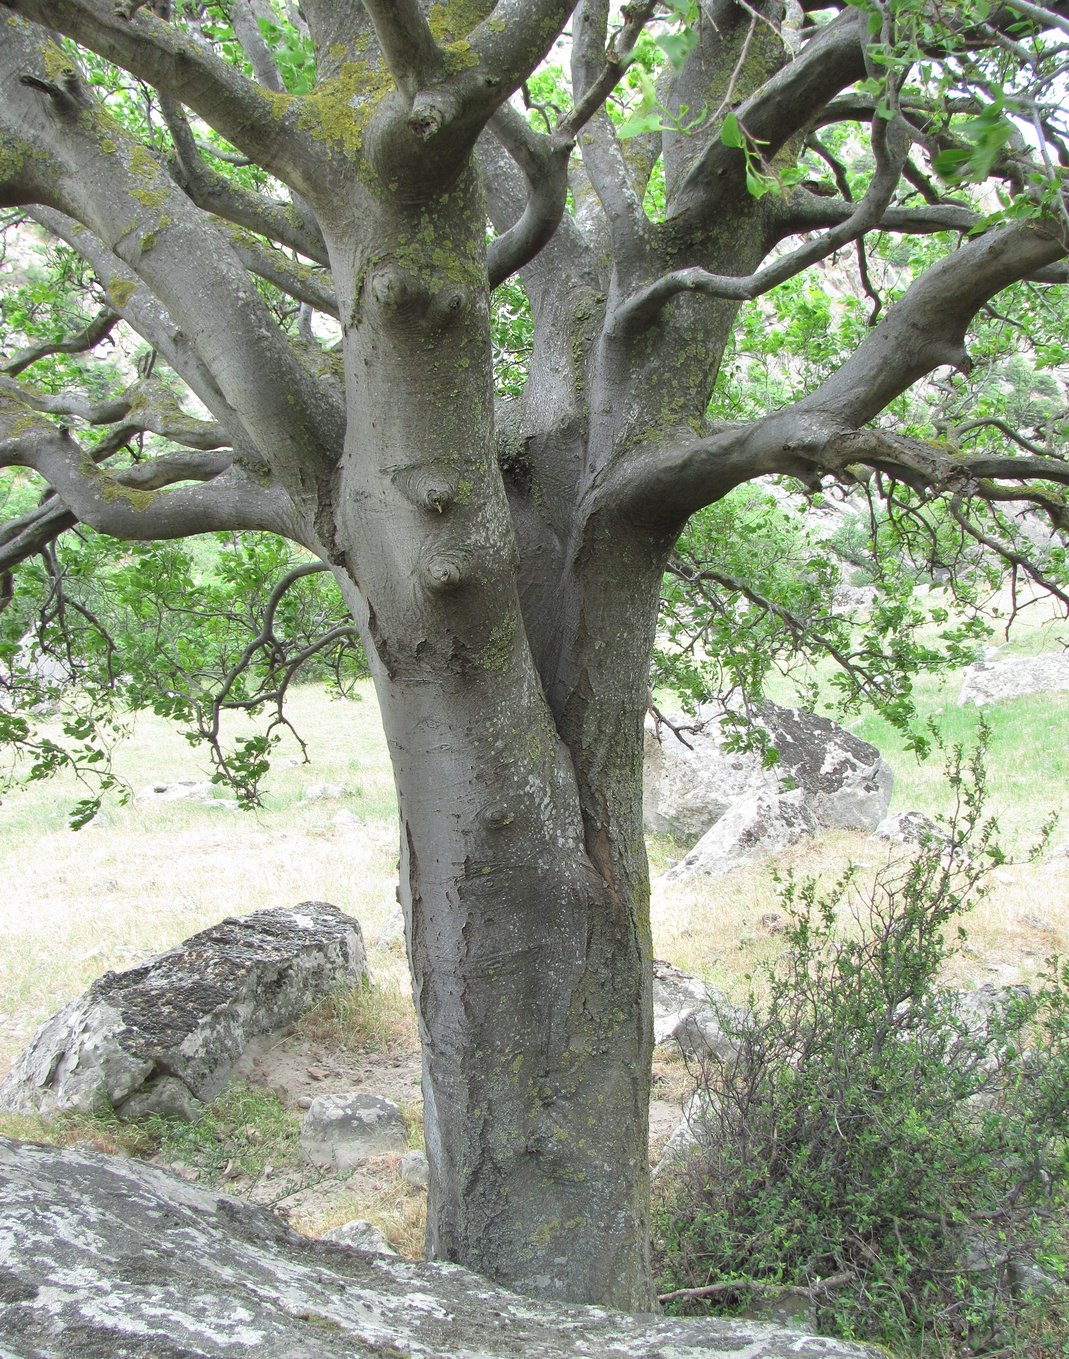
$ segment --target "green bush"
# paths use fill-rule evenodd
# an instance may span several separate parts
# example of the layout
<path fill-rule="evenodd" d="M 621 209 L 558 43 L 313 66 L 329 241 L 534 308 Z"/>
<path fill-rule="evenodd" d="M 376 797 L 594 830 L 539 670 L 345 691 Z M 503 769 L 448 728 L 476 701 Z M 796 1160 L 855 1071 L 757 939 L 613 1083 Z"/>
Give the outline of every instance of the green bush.
<path fill-rule="evenodd" d="M 959 751 L 947 773 L 958 792 L 958 812 L 910 863 L 889 864 L 865 890 L 854 871 L 826 892 L 813 883 L 780 882 L 786 924 L 783 952 L 750 975 L 747 1010 L 723 1008 L 719 1018 L 735 1054 L 705 1060 L 691 1117 L 697 1148 L 665 1186 L 658 1227 L 664 1298 L 671 1311 L 743 1312 L 758 1302 L 800 1296 L 824 1333 L 883 1342 L 897 1352 L 923 1355 L 1060 1354 L 1069 1350 L 1036 1348 L 1036 1336 L 1054 1334 L 1056 1305 L 1065 1299 L 1062 1212 L 1069 1182 L 1069 966 L 1052 959 L 1039 989 L 1012 988 L 971 1006 L 939 985 L 942 966 L 961 932 L 959 920 L 986 870 L 1000 858 L 982 813 L 983 768 L 978 756 L 964 772 Z"/>

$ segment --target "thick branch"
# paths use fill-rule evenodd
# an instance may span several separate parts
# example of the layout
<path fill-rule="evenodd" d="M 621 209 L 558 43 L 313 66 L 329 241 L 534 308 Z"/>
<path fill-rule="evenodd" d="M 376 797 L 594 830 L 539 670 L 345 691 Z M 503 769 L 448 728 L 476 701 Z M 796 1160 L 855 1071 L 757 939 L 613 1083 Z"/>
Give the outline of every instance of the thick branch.
<path fill-rule="evenodd" d="M 265 529 L 292 535 L 291 505 L 284 493 L 265 487 L 225 454 L 172 455 L 113 474 L 95 465 L 69 433 L 42 419 L 27 415 L 25 407 L 11 401 L 0 404 L 0 466 L 21 466 L 33 469 L 51 485 L 60 501 L 83 523 L 122 539 L 144 541 L 220 530 Z M 202 486 L 174 485 L 199 478 L 207 479 Z"/>
<path fill-rule="evenodd" d="M 606 84 L 606 73 L 612 66 L 606 54 L 613 52 L 613 42 L 608 42 L 609 0 L 583 0 L 577 8 L 573 32 L 572 77 L 578 107 L 589 121 L 580 141 L 584 169 L 597 196 L 605 211 L 606 221 L 615 245 L 618 265 L 625 266 L 644 253 L 642 243 L 647 223 L 641 200 L 634 187 L 619 141 L 608 117 L 600 109 L 596 114 L 587 107 L 599 97 Z M 642 5 L 638 18 L 645 22 L 644 12 L 648 7 Z"/>
<path fill-rule="evenodd" d="M 837 371 L 794 409 L 837 414 L 848 427 L 855 428 L 876 417 L 891 401 L 921 377 L 942 364 L 968 369 L 969 362 L 964 343 L 968 326 L 981 307 L 1004 288 L 1065 255 L 1065 246 L 1044 226 L 1025 223 L 996 230 L 965 244 L 924 273 Z"/>
<path fill-rule="evenodd" d="M 567 175 L 571 144 L 535 134 L 518 111 L 506 104 L 497 111 L 490 123 L 490 129 L 522 170 L 527 187 L 527 200 L 522 213 L 509 229 L 491 243 L 488 253 L 488 274 L 491 288 L 495 287 L 534 258 L 554 234 L 563 217 L 567 196 Z"/>
<path fill-rule="evenodd" d="M 38 553 L 62 533 L 76 524 L 77 519 L 62 502 L 53 496 L 33 511 L 0 527 L 0 572 L 9 571 L 14 566 Z"/>
<path fill-rule="evenodd" d="M 6 7 L 49 30 L 57 30 L 190 107 L 233 144 L 288 183 L 300 178 L 302 171 L 319 160 L 316 144 L 301 133 L 294 118 L 285 138 L 279 138 L 279 112 L 268 94 L 202 45 L 141 7 L 134 19 L 123 18 L 113 0 L 1 0 Z"/>
<path fill-rule="evenodd" d="M 699 292 L 709 296 L 739 300 L 752 300 L 782 283 L 850 242 L 859 238 L 879 221 L 898 183 L 907 144 L 895 124 L 881 123 L 879 130 L 874 128 L 873 146 L 876 157 L 876 168 L 866 193 L 846 220 L 819 237 L 781 256 L 755 274 L 743 278 L 713 274 L 698 268 L 685 269 L 667 275 L 633 295 L 616 312 L 612 324 L 614 331 L 633 331 L 646 325 L 669 300 L 683 292 Z M 893 139 L 893 149 L 887 145 Z"/>
<path fill-rule="evenodd" d="M 292 260 L 280 252 L 269 247 L 255 237 L 234 227 L 228 234 L 237 255 L 249 272 L 271 283 L 287 295 L 337 319 L 339 315 L 336 295 L 326 282 L 326 276 L 316 269 Z"/>
<path fill-rule="evenodd" d="M 56 238 L 62 240 L 89 263 L 100 282 L 113 300 L 121 299 L 117 309 L 128 324 L 154 348 L 216 417 L 227 436 L 225 441 L 240 451 L 244 460 L 251 462 L 257 458 L 250 435 L 237 412 L 226 401 L 211 372 L 194 351 L 189 339 L 166 314 L 144 286 L 93 233 L 59 211 L 35 206 L 29 215 Z"/>
<path fill-rule="evenodd" d="M 437 75 L 442 67 L 443 55 L 434 39 L 418 0 L 364 0 L 364 6 L 370 16 L 388 68 L 399 89 L 411 98 L 421 86 Z"/>
<path fill-rule="evenodd" d="M 177 152 L 177 163 L 172 169 L 176 180 L 193 202 L 206 211 L 257 234 L 279 242 L 323 266 L 329 265 L 327 249 L 317 223 L 309 212 L 300 210 L 297 204 L 272 200 L 228 179 L 205 162 L 193 137 L 181 106 L 164 96 L 160 102 Z"/>
<path fill-rule="evenodd" d="M 801 52 L 740 106 L 736 117 L 752 141 L 761 145 L 762 155 L 771 160 L 790 137 L 806 127 L 832 96 L 865 76 L 864 39 L 867 14 L 852 7 L 830 23 L 816 30 Z M 702 212 L 711 200 L 723 191 L 724 185 L 738 181 L 740 192 L 746 192 L 742 180 L 743 154 L 722 144 L 715 128 L 709 132 L 706 148 L 695 160 L 673 196 L 671 207 L 673 217 Z"/>
<path fill-rule="evenodd" d="M 23 136 L 32 131 L 53 157 L 42 174 L 31 165 L 24 170 L 24 191 L 82 221 L 146 284 L 190 342 L 261 451 L 291 488 L 310 496 L 318 495 L 317 478 L 325 479 L 342 444 L 343 414 L 333 392 L 308 372 L 280 330 L 229 243 L 189 201 L 151 154 L 98 106 L 80 86 L 70 86 L 61 101 L 42 119 L 41 96 L 12 79 L 0 118 Z M 13 75 L 24 69 L 48 71 L 30 34 L 22 26 L 6 34 L 0 65 Z"/>

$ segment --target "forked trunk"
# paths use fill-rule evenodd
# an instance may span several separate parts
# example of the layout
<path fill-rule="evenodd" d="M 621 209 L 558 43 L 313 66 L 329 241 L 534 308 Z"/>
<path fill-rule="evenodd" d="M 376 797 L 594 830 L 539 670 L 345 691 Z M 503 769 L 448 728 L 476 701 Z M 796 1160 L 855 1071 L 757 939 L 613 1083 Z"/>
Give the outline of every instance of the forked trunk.
<path fill-rule="evenodd" d="M 651 1043 L 650 952 L 646 875 L 616 871 L 636 853 L 612 849 L 615 826 L 592 831 L 588 774 L 601 758 L 579 748 L 551 703 L 528 637 L 517 588 L 519 550 L 496 458 L 484 265 L 484 209 L 472 176 L 428 209 L 383 204 L 355 241 L 341 223 L 330 243 L 334 274 L 351 292 L 343 347 L 351 407 L 362 415 L 349 429 L 335 489 L 331 554 L 354 612 L 363 621 L 399 793 L 402 895 L 424 1058 L 425 1131 L 431 1172 L 427 1247 L 430 1258 L 454 1260 L 532 1294 L 642 1310 L 650 1307 L 647 1134 Z M 638 746 L 643 682 L 629 686 L 629 760 Z M 621 823 L 633 833 L 637 815 L 633 806 Z M 562 619 L 572 629 L 578 613 L 562 607 Z"/>

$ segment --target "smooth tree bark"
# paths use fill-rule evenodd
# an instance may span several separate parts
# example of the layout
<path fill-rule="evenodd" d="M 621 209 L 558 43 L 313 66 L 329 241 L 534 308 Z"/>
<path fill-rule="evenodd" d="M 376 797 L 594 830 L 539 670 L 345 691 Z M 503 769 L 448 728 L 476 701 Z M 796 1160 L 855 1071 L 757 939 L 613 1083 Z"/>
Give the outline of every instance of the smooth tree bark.
<path fill-rule="evenodd" d="M 1065 462 L 1045 457 L 969 458 L 872 424 L 894 398 L 943 363 L 964 368 L 968 325 L 995 294 L 1021 278 L 1060 279 L 1066 229 L 1053 210 L 968 235 L 917 281 L 830 378 L 795 404 L 755 422 L 709 427 L 704 412 L 740 304 L 877 228 L 904 232 L 969 231 L 980 222 L 966 202 L 911 198 L 916 149 L 932 150 L 922 109 L 879 115 L 854 89 L 873 70 L 870 13 L 856 6 L 809 6 L 706 0 L 694 15 L 694 48 L 664 86 L 665 127 L 624 143 L 604 109 L 657 5 L 557 0 L 306 0 L 293 18 L 315 44 L 316 82 L 308 94 L 286 94 L 251 0 L 234 0 L 229 13 L 246 68 L 224 62 L 197 27 L 198 5 L 125 9 L 109 0 L 4 0 L 0 46 L 0 202 L 19 208 L 90 263 L 108 304 L 70 351 L 91 350 L 122 317 L 198 397 L 203 413 L 190 416 L 156 376 L 108 404 L 34 388 L 29 355 L 12 355 L 0 380 L 0 465 L 32 469 L 52 490 L 38 510 L 0 531 L 1 573 L 79 522 L 132 541 L 226 529 L 272 530 L 305 547 L 333 571 L 367 648 L 394 765 L 400 811 L 401 891 L 424 1058 L 425 1131 L 431 1172 L 427 1250 L 531 1293 L 640 1310 L 650 1307 L 647 1130 L 652 1035 L 649 891 L 641 822 L 642 728 L 662 571 L 687 516 L 757 476 L 856 478 L 864 469 L 948 493 L 1007 485 L 1064 525 Z M 820 128 L 845 118 L 866 128 L 875 166 L 861 200 L 808 184 L 755 198 L 746 166 L 786 164 Z M 523 396 L 495 409 L 489 311 L 491 289 L 518 272 L 531 303 L 535 340 Z M 168 149 L 138 140 L 93 90 L 73 43 L 153 87 Z M 575 105 L 539 132 L 514 97 L 567 27 Z M 319 344 L 307 325 L 280 325 L 255 280 L 341 324 L 338 346 Z M 226 174 L 205 146 L 207 128 L 271 177 L 264 192 Z M 137 432 L 167 439 L 173 451 L 143 462 L 118 457 Z M 656 161 L 666 181 L 664 220 L 651 221 L 642 200 Z M 1020 6 L 991 15 L 975 43 L 995 42 Z M 76 436 L 82 426 L 109 429 L 91 451 Z M 730 113 L 750 141 L 721 134 Z"/>

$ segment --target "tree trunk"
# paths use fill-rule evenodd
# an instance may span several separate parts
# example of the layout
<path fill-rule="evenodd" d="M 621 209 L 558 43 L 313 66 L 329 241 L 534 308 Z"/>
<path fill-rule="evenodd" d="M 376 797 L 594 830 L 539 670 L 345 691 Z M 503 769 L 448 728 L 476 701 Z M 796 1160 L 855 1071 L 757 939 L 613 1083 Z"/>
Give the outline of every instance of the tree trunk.
<path fill-rule="evenodd" d="M 592 843 L 581 766 L 598 763 L 589 749 L 580 761 L 562 738 L 531 651 L 516 584 L 517 543 L 496 460 L 484 267 L 484 207 L 471 177 L 430 207 L 377 204 L 378 221 L 363 224 L 359 240 L 327 232 L 335 279 L 349 287 L 344 354 L 351 409 L 362 413 L 350 426 L 336 485 L 329 553 L 366 634 L 397 785 L 401 826 L 401 891 L 424 1058 L 425 1131 L 430 1170 L 427 1256 L 455 1261 L 532 1294 L 644 1310 L 653 1305 L 648 1254 L 648 1109 L 652 1031 L 648 894 L 643 857 L 638 875 L 616 873 L 602 826 Z M 631 702 L 627 745 L 634 804 L 642 707 Z M 621 823 L 642 843 L 635 804 Z M 575 722 L 576 750 L 589 726 Z"/>

